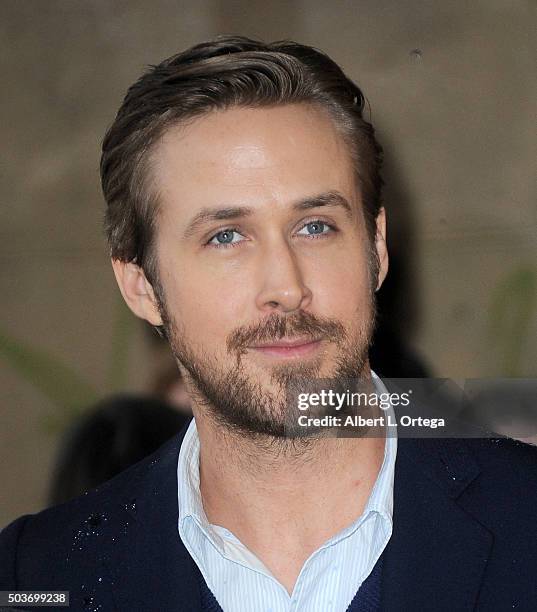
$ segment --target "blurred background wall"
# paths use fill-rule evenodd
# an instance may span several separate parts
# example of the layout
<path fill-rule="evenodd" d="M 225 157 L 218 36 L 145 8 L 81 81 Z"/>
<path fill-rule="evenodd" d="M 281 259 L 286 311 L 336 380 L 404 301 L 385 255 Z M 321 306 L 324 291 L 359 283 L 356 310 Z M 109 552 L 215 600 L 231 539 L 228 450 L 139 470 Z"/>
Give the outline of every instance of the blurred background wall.
<path fill-rule="evenodd" d="M 146 66 L 215 34 L 237 33 L 269 40 L 290 38 L 325 49 L 363 88 L 370 102 L 372 118 L 386 151 L 386 205 L 390 222 L 389 243 L 403 263 L 405 283 L 398 294 L 397 317 L 409 342 L 434 375 L 456 378 L 537 375 L 537 216 L 532 172 L 535 162 L 535 6 L 523 0 L 430 1 L 366 0 L 340 1 L 302 0 L 256 0 L 229 2 L 214 0 L 88 0 L 2 0 L 0 7 L 2 90 L 2 138 L 0 255 L 1 293 L 0 354 L 1 424 L 0 433 L 2 498 L 0 524 L 44 506 L 51 464 L 60 435 L 75 414 L 96 399 L 117 390 L 147 390 L 167 359 L 141 324 L 126 311 L 115 284 L 101 230 L 103 206 L 98 177 L 99 144 L 127 88 Z"/>

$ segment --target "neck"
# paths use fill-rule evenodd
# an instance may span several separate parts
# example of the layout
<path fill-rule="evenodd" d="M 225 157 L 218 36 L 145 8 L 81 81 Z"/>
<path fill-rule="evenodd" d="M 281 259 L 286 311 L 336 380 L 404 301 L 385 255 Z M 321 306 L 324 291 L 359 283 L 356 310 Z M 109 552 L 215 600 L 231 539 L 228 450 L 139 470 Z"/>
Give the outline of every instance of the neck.
<path fill-rule="evenodd" d="M 273 574 L 290 592 L 305 560 L 327 540 L 351 524 L 362 514 L 381 466 L 384 452 L 385 439 L 376 437 L 346 438 L 319 438 L 293 444 L 289 439 L 284 446 L 269 439 L 252 439 L 216 425 L 210 418 L 195 409 L 196 420 L 200 442 L 200 486 L 203 503 L 209 522 L 229 529 L 248 548 L 261 559 Z"/>

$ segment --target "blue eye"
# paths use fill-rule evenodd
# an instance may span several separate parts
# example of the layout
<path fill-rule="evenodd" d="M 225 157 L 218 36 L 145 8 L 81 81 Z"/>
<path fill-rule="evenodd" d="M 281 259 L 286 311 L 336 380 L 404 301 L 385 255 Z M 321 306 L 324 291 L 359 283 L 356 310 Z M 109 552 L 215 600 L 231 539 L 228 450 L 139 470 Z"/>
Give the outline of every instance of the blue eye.
<path fill-rule="evenodd" d="M 328 233 L 332 229 L 331 226 L 324 222 L 319 220 L 315 220 L 306 224 L 298 233 L 299 235 L 312 236 L 322 235 Z M 306 230 L 306 232 L 303 231 Z"/>
<path fill-rule="evenodd" d="M 232 228 L 228 228 L 223 230 L 222 230 L 213 236 L 208 243 L 214 246 L 225 246 L 234 244 L 242 240 L 238 239 L 241 235 L 238 231 Z"/>

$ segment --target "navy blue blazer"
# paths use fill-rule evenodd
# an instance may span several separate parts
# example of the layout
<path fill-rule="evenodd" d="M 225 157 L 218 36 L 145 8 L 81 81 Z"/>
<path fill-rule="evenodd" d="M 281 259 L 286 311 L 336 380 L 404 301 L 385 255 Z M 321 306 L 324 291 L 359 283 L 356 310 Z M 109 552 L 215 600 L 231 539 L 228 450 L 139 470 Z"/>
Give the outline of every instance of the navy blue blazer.
<path fill-rule="evenodd" d="M 395 612 L 537 611 L 537 448 L 507 439 L 399 439 L 395 474 L 393 534 L 384 555 L 381 589 L 382 611 Z M 194 612 L 200 610 L 199 571 L 178 536 L 178 522 L 176 466 L 184 430 L 156 453 L 94 491 L 72 501 L 32 516 L 22 517 L 0 532 L 0 590 L 70 590 L 71 610 Z"/>

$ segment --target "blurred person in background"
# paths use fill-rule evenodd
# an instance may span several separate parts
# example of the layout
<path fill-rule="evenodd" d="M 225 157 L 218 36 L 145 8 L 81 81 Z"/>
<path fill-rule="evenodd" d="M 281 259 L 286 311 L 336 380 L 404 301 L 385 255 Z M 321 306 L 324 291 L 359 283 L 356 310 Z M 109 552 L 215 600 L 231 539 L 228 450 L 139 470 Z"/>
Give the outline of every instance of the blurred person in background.
<path fill-rule="evenodd" d="M 188 416 L 161 400 L 148 396 L 123 394 L 104 399 L 94 406 L 88 408 L 63 436 L 54 468 L 50 489 L 49 500 L 50 505 L 62 503 L 80 495 L 102 484 L 155 451 L 174 435 L 178 433 L 189 420 Z"/>
<path fill-rule="evenodd" d="M 537 587 L 531 569 L 536 563 L 537 450 L 511 440 L 410 439 L 384 435 L 335 439 L 316 429 L 304 436 L 291 435 L 287 420 L 295 415 L 285 398 L 287 387 L 318 379 L 359 380 L 382 393 L 386 388 L 370 368 L 369 351 L 375 325 L 375 296 L 388 272 L 385 213 L 381 200 L 381 149 L 364 114 L 364 94 L 330 58 L 313 48 L 291 42 L 267 44 L 240 37 L 223 37 L 197 45 L 151 68 L 130 89 L 104 142 L 101 169 L 112 263 L 122 295 L 133 312 L 157 328 L 168 339 L 191 398 L 194 418 L 187 430 L 152 456 L 92 493 L 37 515 L 21 517 L 1 532 L 1 589 L 69 589 L 72 609 L 259 611 L 426 611 L 534 609 Z"/>

